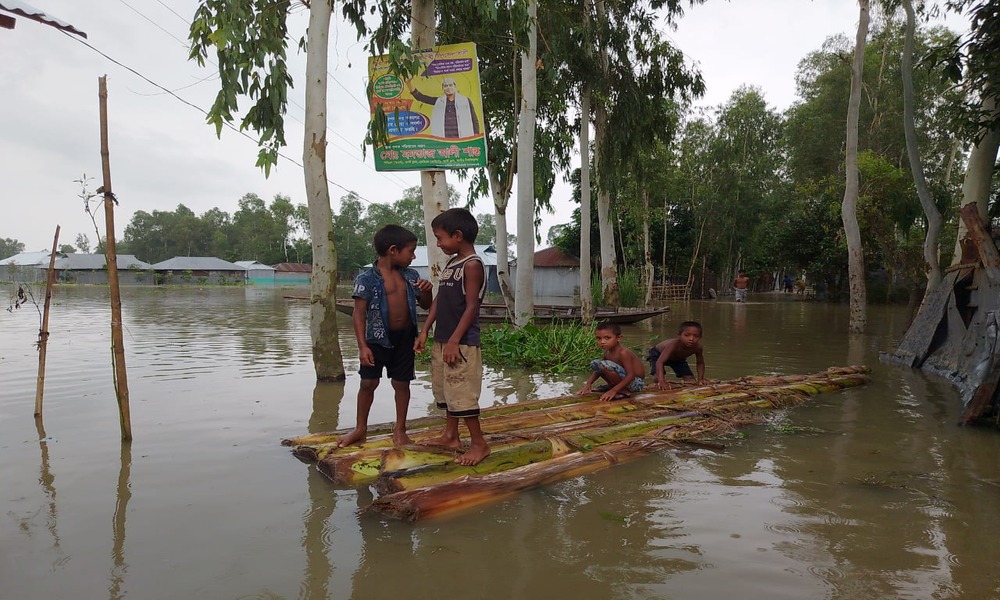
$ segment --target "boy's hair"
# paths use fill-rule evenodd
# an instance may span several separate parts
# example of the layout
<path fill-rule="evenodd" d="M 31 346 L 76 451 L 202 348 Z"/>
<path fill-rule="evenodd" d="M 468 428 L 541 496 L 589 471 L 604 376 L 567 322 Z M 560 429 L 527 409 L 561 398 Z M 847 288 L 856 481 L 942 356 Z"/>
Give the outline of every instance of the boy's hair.
<path fill-rule="evenodd" d="M 686 329 L 692 327 L 698 329 L 700 333 L 703 333 L 703 329 L 701 324 L 696 321 L 685 321 L 680 324 L 677 331 L 678 335 L 682 333 Z"/>
<path fill-rule="evenodd" d="M 379 229 L 373 236 L 373 245 L 378 255 L 383 256 L 387 255 L 391 247 L 396 246 L 399 250 L 410 244 L 416 245 L 418 238 L 413 232 L 399 225 L 389 224 Z"/>
<path fill-rule="evenodd" d="M 595 331 L 609 331 L 617 336 L 622 336 L 622 331 L 620 325 L 618 324 L 606 321 L 598 323 L 595 327 Z"/>
<path fill-rule="evenodd" d="M 436 216 L 431 222 L 432 228 L 440 229 L 451 235 L 458 231 L 462 232 L 464 240 L 470 243 L 474 243 L 479 231 L 479 226 L 474 216 L 467 210 L 463 208 L 453 208 L 445 211 Z"/>

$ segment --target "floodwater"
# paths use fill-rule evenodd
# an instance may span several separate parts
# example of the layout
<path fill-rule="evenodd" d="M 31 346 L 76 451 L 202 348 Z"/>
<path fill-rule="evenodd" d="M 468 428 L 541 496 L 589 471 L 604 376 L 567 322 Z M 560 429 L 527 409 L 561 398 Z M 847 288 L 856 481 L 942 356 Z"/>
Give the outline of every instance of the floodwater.
<path fill-rule="evenodd" d="M 755 294 L 746 306 L 724 301 L 678 304 L 669 315 L 625 329 L 627 343 L 638 346 L 671 334 L 682 319 L 702 320 L 709 378 L 816 372 L 829 366 L 864 363 L 873 366 L 871 385 L 817 397 L 725 440 L 726 450 L 678 449 L 534 491 L 448 519 L 409 524 L 357 512 L 373 498 L 367 489 L 336 490 L 313 468 L 294 459 L 280 438 L 353 425 L 357 375 L 340 384 L 315 384 L 311 360 L 306 302 L 285 300 L 280 289 L 125 289 L 123 307 L 134 443 L 122 446 L 110 366 L 109 311 L 103 288 L 62 287 L 53 298 L 43 429 L 33 420 L 38 315 L 31 306 L 0 314 L 0 592 L 2 600 L 77 599 L 504 598 L 714 598 L 769 599 L 995 598 L 1000 596 L 1000 566 L 992 550 L 1000 530 L 1000 432 L 958 426 L 959 398 L 949 385 L 915 371 L 878 363 L 877 351 L 891 349 L 904 332 L 903 310 L 871 307 L 869 334 L 847 336 L 847 307 L 799 301 L 777 294 Z M 556 377 L 487 369 L 483 406 L 569 393 L 581 387 L 586 374 Z M 411 418 L 432 413 L 428 374 L 421 371 L 413 387 Z M 390 387 L 378 389 L 372 423 L 392 419 Z M 346 321 L 340 329 L 349 373 L 358 368 L 353 336 Z"/>

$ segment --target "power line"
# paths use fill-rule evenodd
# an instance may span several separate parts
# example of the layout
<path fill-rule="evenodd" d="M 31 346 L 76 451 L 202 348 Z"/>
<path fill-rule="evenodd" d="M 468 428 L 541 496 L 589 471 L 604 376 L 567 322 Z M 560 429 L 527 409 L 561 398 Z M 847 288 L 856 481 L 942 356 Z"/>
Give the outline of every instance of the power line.
<path fill-rule="evenodd" d="M 135 69 L 113 58 L 89 43 L 65 32 L 60 32 L 82 44 L 106 59 L 123 68 L 184 104 L 198 111 L 207 117 L 209 112 L 181 97 L 172 91 L 152 80 Z M 374 202 L 357 193 L 326 177 L 327 182 L 347 193 L 351 193 L 370 204 L 375 204 Z M 257 144 L 257 140 L 228 122 L 223 122 L 226 127 Z M 304 165 L 278 150 L 277 155 L 304 170 Z"/>
<path fill-rule="evenodd" d="M 335 143 L 328 141 L 329 144 L 354 160 L 373 170 L 377 174 L 396 185 L 402 189 L 409 187 L 404 181 L 397 176 L 393 175 L 394 181 L 387 174 L 375 171 L 371 164 L 358 157 L 356 152 L 351 151 Z M 178 42 L 186 48 L 190 48 L 188 41 L 180 39 L 154 20 L 137 9 L 124 0 L 118 0 L 124 5 L 148 22 Z M 328 70 L 328 75 L 354 99 L 364 110 L 367 116 L 369 110 L 354 96 L 350 90 L 336 79 Z M 164 6 L 188 26 L 191 24 L 185 18 L 160 0 L 157 1 Z M 345 137 L 326 126 L 326 131 L 342 139 L 349 144 L 353 143 Z M 209 76 L 186 86 L 173 90 L 178 91 L 198 84 L 213 76 Z M 300 108 L 304 113 L 306 109 L 289 97 L 287 101 Z M 304 125 L 304 122 L 287 112 L 289 117 Z M 212 60 L 207 61 L 213 65 L 218 66 Z M 277 2 L 274 6 L 281 4 Z"/>

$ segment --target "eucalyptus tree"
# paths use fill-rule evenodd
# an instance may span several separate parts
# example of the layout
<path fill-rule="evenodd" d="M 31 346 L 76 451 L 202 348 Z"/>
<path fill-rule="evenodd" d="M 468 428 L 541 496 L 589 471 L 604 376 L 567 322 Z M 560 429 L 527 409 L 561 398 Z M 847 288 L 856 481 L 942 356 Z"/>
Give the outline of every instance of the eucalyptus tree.
<path fill-rule="evenodd" d="M 596 64 L 584 64 L 579 71 L 586 78 L 594 113 L 594 159 L 597 178 L 597 200 L 601 255 L 601 278 L 605 301 L 614 304 L 618 303 L 616 246 L 610 212 L 615 177 L 656 139 L 666 142 L 673 136 L 672 114 L 661 110 L 664 101 L 685 101 L 704 92 L 704 84 L 699 73 L 685 64 L 683 54 L 670 43 L 661 32 L 661 19 L 670 24 L 683 13 L 681 0 L 633 0 L 609 3 L 604 0 L 593 0 L 594 14 L 586 21 L 594 24 L 593 42 L 596 47 L 593 52 L 578 53 L 582 60 L 591 58 Z"/>
<path fill-rule="evenodd" d="M 0 238 L 0 256 L 7 258 L 23 252 L 25 247 L 24 243 L 14 238 Z"/>
<path fill-rule="evenodd" d="M 534 189 L 534 147 L 537 112 L 537 80 L 536 76 L 537 46 L 537 0 L 528 0 L 528 28 L 526 45 L 521 52 L 520 68 L 522 85 L 522 94 L 519 113 L 517 134 L 519 143 L 517 155 L 518 175 L 517 191 L 518 227 L 519 235 L 517 245 L 519 259 L 514 312 L 514 322 L 519 327 L 523 327 L 529 323 L 534 313 L 534 247 L 535 243 L 534 226 L 535 198 Z"/>
<path fill-rule="evenodd" d="M 997 154 L 1000 149 L 1000 16 L 995 3 L 988 0 L 953 0 L 947 3 L 951 9 L 967 12 L 972 23 L 971 31 L 962 38 L 955 38 L 947 62 L 948 72 L 953 80 L 963 82 L 973 93 L 974 104 L 969 108 L 966 118 L 966 130 L 973 140 L 973 147 L 969 157 L 962 192 L 961 205 L 976 204 L 981 219 L 987 219 L 990 191 L 995 186 Z M 957 264 L 961 257 L 959 243 L 967 233 L 965 224 L 960 218 L 953 264 Z"/>
<path fill-rule="evenodd" d="M 285 61 L 290 37 L 287 20 L 292 4 L 291 0 L 201 0 L 190 26 L 191 58 L 203 66 L 214 50 L 219 76 L 219 91 L 207 118 L 220 135 L 223 127 L 235 121 L 240 97 L 248 97 L 254 102 L 240 121 L 240 129 L 251 129 L 259 133 L 258 165 L 268 174 L 284 144 L 284 116 L 287 105 L 287 89 L 293 82 Z M 326 176 L 327 72 L 328 39 L 333 0 L 305 2 L 309 9 L 309 22 L 306 34 L 298 44 L 307 48 L 303 150 L 304 173 L 313 260 L 310 326 L 314 367 L 318 380 L 340 380 L 345 374 L 338 334 L 335 289 L 336 279 L 336 249 L 332 233 L 332 214 Z M 365 4 L 363 0 L 346 0 L 342 5 L 343 13 L 356 27 L 360 37 L 366 30 L 364 20 Z"/>
<path fill-rule="evenodd" d="M 854 332 L 864 332 L 867 320 L 865 270 L 863 250 L 857 216 L 858 189 L 859 181 L 857 160 L 858 146 L 858 129 L 865 46 L 867 42 L 870 4 L 869 0 L 859 0 L 859 20 L 855 44 L 850 93 L 847 116 L 846 139 L 846 158 L 845 162 L 846 180 L 844 195 L 842 203 L 842 215 L 848 251 L 850 302 L 850 316 L 849 329 Z"/>

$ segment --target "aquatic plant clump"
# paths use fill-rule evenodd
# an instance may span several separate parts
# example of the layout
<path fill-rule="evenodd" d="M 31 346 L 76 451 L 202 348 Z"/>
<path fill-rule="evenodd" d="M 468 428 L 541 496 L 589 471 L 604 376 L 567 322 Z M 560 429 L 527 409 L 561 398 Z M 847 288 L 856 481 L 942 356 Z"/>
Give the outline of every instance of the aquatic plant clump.
<path fill-rule="evenodd" d="M 481 340 L 484 363 L 496 367 L 514 367 L 530 369 L 551 373 L 587 372 L 589 361 L 593 359 L 595 354 L 594 331 L 593 326 L 573 323 L 541 326 L 530 324 L 520 329 L 508 324 L 484 327 L 481 334 Z"/>

